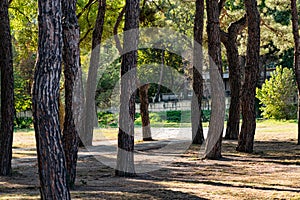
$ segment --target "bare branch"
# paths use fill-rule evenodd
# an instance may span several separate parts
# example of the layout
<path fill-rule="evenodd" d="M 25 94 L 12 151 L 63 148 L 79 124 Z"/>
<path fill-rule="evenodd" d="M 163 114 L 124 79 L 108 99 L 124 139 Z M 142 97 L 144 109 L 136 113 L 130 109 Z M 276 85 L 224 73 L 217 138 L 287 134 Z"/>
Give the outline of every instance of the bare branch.
<path fill-rule="evenodd" d="M 88 35 L 93 29 L 94 28 L 89 28 L 82 38 L 80 38 L 79 43 L 79 44 L 84 40 L 85 40 Z"/>
<path fill-rule="evenodd" d="M 89 0 L 89 1 L 84 7 L 81 11 L 81 12 L 77 14 L 77 18 L 79 19 L 86 10 L 89 9 L 92 4 L 96 3 L 96 0 Z"/>
<path fill-rule="evenodd" d="M 261 18 L 261 25 L 265 26 L 267 28 L 273 32 L 274 33 L 280 36 L 284 36 L 283 33 L 275 29 L 269 25 Z"/>
<path fill-rule="evenodd" d="M 124 6 L 119 14 L 117 19 L 113 30 L 115 42 L 116 42 L 116 46 L 120 54 L 122 54 L 123 50 L 123 48 L 122 48 L 120 40 L 118 36 L 118 28 L 120 24 L 125 13 L 125 6 Z"/>
<path fill-rule="evenodd" d="M 29 23 L 32 23 L 29 17 L 22 11 L 18 8 L 16 7 L 8 7 L 11 9 L 15 10 L 25 17 Z"/>

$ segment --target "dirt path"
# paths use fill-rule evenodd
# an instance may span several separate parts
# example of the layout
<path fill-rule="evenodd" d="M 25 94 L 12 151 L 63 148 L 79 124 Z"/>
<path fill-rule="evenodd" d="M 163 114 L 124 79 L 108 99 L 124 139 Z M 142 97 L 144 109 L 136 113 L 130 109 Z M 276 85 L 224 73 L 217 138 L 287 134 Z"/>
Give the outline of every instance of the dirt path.
<path fill-rule="evenodd" d="M 300 146 L 297 146 L 294 139 L 287 141 L 273 140 L 267 140 L 256 141 L 255 146 L 255 152 L 251 155 L 234 152 L 236 142 L 228 141 L 224 141 L 223 155 L 223 159 L 218 161 L 202 160 L 198 158 L 199 147 L 193 146 L 183 155 L 174 162 L 156 171 L 140 174 L 135 178 L 118 178 L 113 176 L 114 170 L 102 164 L 92 156 L 88 155 L 84 149 L 81 149 L 78 165 L 78 170 L 76 188 L 72 192 L 73 199 L 300 199 Z M 28 142 L 26 148 L 14 148 L 13 168 L 15 173 L 10 177 L 0 177 L 0 199 L 39 199 L 39 188 L 36 156 L 34 146 Z M 26 142 L 26 138 L 21 140 Z"/>

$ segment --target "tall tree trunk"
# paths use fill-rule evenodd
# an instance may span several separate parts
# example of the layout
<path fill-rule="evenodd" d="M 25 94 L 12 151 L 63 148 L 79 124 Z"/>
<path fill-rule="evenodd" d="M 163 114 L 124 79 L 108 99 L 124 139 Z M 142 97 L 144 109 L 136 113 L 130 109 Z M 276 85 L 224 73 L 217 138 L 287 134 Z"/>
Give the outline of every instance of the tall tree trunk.
<path fill-rule="evenodd" d="M 96 116 L 95 98 L 97 82 L 97 71 L 99 66 L 100 54 L 100 46 L 102 38 L 103 30 L 104 26 L 104 22 L 106 7 L 106 0 L 98 0 L 99 5 L 98 6 L 98 12 L 95 27 L 93 32 L 92 41 L 92 52 L 90 62 L 90 64 L 86 86 L 86 91 L 85 95 L 86 99 L 85 103 L 84 116 L 85 123 L 84 128 L 84 132 L 81 138 L 84 145 L 90 146 L 92 145 L 94 124 Z"/>
<path fill-rule="evenodd" d="M 154 140 L 152 138 L 150 123 L 149 112 L 148 106 L 149 108 L 148 92 L 149 86 L 151 85 L 147 84 L 139 88 L 139 95 L 141 103 L 140 107 L 140 111 L 142 120 L 142 129 L 143 141 L 150 141 Z M 119 14 L 114 27 L 114 37 L 116 44 L 116 46 L 120 54 L 121 55 L 122 55 L 123 49 L 120 42 L 118 35 L 118 30 L 119 26 L 124 14 L 125 14 L 125 8 L 124 6 Z M 145 4 L 146 2 L 147 1 L 142 2 Z"/>
<path fill-rule="evenodd" d="M 291 0 L 291 4 L 292 22 L 293 29 L 294 45 L 294 67 L 298 89 L 298 145 L 300 145 L 300 50 L 299 31 L 298 16 L 297 5 L 296 0 Z"/>
<path fill-rule="evenodd" d="M 139 88 L 139 94 L 141 103 L 140 106 L 140 110 L 142 121 L 142 129 L 143 141 L 151 141 L 153 140 L 152 137 L 150 124 L 149 111 L 148 109 L 149 105 L 148 94 L 149 84 L 145 84 Z"/>
<path fill-rule="evenodd" d="M 2 0 L 0 3 L 0 59 L 1 81 L 1 117 L 0 140 L 0 175 L 11 175 L 12 146 L 13 139 L 14 105 L 14 85 L 13 68 L 12 47 L 10 29 L 10 24 L 8 12 L 8 0 Z"/>
<path fill-rule="evenodd" d="M 247 51 L 246 60 L 245 77 L 245 81 L 242 90 L 241 107 L 242 105 L 242 116 L 243 120 L 240 134 L 238 140 L 238 145 L 236 149 L 237 151 L 250 153 L 253 152 L 254 138 L 256 126 L 255 100 L 257 82 L 259 75 L 259 64 L 260 42 L 260 15 L 257 8 L 257 0 L 245 0 L 245 5 L 247 17 L 248 25 L 248 32 Z"/>
<path fill-rule="evenodd" d="M 239 20 L 231 24 L 228 29 L 228 33 L 222 32 L 221 40 L 225 47 L 226 48 L 227 58 L 229 66 L 229 81 L 231 94 L 231 98 L 229 112 L 229 118 L 227 124 L 225 139 L 229 139 L 234 140 L 238 139 L 239 132 L 240 116 L 240 103 L 241 81 L 241 69 L 239 61 L 239 57 L 237 41 L 237 37 L 240 32 L 245 28 L 246 24 L 246 15 Z"/>
<path fill-rule="evenodd" d="M 210 74 L 212 93 L 212 112 L 210 120 L 210 126 L 206 146 L 205 154 L 205 158 L 212 159 L 218 159 L 222 157 L 221 153 L 222 139 L 224 125 L 225 109 L 225 100 L 224 87 L 222 75 L 221 45 L 220 36 L 220 28 L 219 17 L 218 0 L 206 0 L 208 21 L 207 22 L 208 46 L 209 62 L 210 70 Z"/>
<path fill-rule="evenodd" d="M 203 84 L 202 71 L 203 65 L 202 67 L 203 53 L 202 47 L 203 39 L 204 14 L 204 0 L 196 0 L 196 8 L 194 26 L 194 39 L 193 72 L 193 84 L 194 96 L 192 100 L 192 109 L 191 107 L 192 117 L 191 119 L 192 123 L 192 132 L 193 144 L 202 144 L 204 140 L 201 113 L 201 107 L 203 92 Z"/>
<path fill-rule="evenodd" d="M 81 82 L 82 74 L 80 64 L 79 40 L 80 38 L 79 27 L 76 15 L 76 0 L 69 1 L 62 1 L 62 6 L 63 20 L 62 24 L 63 32 L 63 58 L 64 64 L 65 86 L 65 116 L 63 128 L 63 140 L 64 150 L 66 158 L 67 172 L 67 178 L 69 186 L 73 188 L 75 183 L 78 152 L 79 135 L 78 134 L 81 128 L 78 122 L 82 120 L 80 116 L 76 121 L 76 117 L 83 115 L 81 107 L 82 103 L 82 92 L 77 89 L 82 87 L 78 85 L 83 82 Z"/>
<path fill-rule="evenodd" d="M 41 189 L 41 199 L 70 199 L 70 193 L 67 185 L 65 157 L 61 139 L 61 133 L 59 121 L 59 110 L 58 106 L 59 92 L 59 87 L 61 74 L 62 50 L 62 42 L 61 5 L 61 1 L 49 0 L 44 1 L 40 0 L 38 1 L 39 13 L 39 24 L 38 58 L 34 75 L 33 96 L 32 103 L 37 150 L 39 174 Z"/>
<path fill-rule="evenodd" d="M 135 176 L 134 159 L 134 128 L 135 106 L 136 73 L 137 61 L 138 36 L 139 18 L 139 0 L 126 0 L 125 15 L 125 25 L 124 29 L 125 33 L 124 38 L 124 54 L 122 55 L 121 74 L 121 84 L 120 105 L 119 124 L 118 141 L 117 164 L 115 174 L 118 176 Z M 128 31 L 132 29 L 134 29 L 129 34 Z"/>
<path fill-rule="evenodd" d="M 155 102 L 158 101 L 159 101 L 159 97 L 161 89 L 161 85 L 163 80 L 164 74 L 165 57 L 165 50 L 163 49 L 161 49 L 161 65 L 160 76 L 158 84 L 157 91 L 154 98 L 155 98 Z"/>

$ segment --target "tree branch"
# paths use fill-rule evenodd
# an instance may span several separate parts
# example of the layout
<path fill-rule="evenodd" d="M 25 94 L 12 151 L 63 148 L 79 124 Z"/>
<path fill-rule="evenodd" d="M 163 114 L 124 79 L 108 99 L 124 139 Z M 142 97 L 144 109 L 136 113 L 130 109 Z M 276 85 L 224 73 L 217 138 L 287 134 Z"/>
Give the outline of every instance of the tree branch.
<path fill-rule="evenodd" d="M 153 3 L 158 10 L 162 12 L 164 12 L 162 8 L 158 5 L 157 5 L 155 1 L 151 1 L 151 3 Z"/>
<path fill-rule="evenodd" d="M 81 12 L 77 14 L 77 19 L 79 19 L 85 11 L 89 8 L 90 8 L 91 5 L 97 2 L 95 1 L 97 0 L 89 0 L 88 2 L 81 11 Z"/>
<path fill-rule="evenodd" d="M 247 20 L 246 13 L 241 19 L 237 20 L 237 21 L 230 24 L 228 30 L 229 34 L 234 34 L 236 36 L 246 27 L 247 23 Z"/>
<path fill-rule="evenodd" d="M 148 0 L 144 0 L 143 2 L 141 11 L 143 11 Z"/>
<path fill-rule="evenodd" d="M 32 23 L 29 17 L 27 16 L 25 16 L 27 15 L 18 8 L 16 7 L 8 7 L 15 10 L 25 17 L 29 23 Z M 11 1 L 10 0 L 10 2 L 11 2 Z"/>
<path fill-rule="evenodd" d="M 228 33 L 224 32 L 226 31 L 220 30 L 220 38 L 221 42 L 225 45 L 226 48 L 228 41 L 229 36 L 228 38 Z"/>
<path fill-rule="evenodd" d="M 113 30 L 115 42 L 116 42 L 116 47 L 118 50 L 121 55 L 123 51 L 123 48 L 122 48 L 120 40 L 118 36 L 118 28 L 120 24 L 125 13 L 125 6 L 124 6 L 119 14 L 117 19 Z"/>
<path fill-rule="evenodd" d="M 226 0 L 219 0 L 218 4 L 219 14 L 220 15 L 223 8 L 225 4 Z"/>
<path fill-rule="evenodd" d="M 230 24 L 228 29 L 228 33 L 222 30 L 220 30 L 221 36 L 221 41 L 225 46 L 226 47 L 229 40 L 236 40 L 238 34 L 246 27 L 247 23 L 246 13 L 242 18 Z"/>
<path fill-rule="evenodd" d="M 269 25 L 261 18 L 261 25 L 263 25 L 276 34 L 281 35 L 279 36 L 284 36 L 281 32 L 273 28 Z"/>
<path fill-rule="evenodd" d="M 88 35 L 93 29 L 94 28 L 89 28 L 82 38 L 80 38 L 79 43 L 80 44 Z"/>

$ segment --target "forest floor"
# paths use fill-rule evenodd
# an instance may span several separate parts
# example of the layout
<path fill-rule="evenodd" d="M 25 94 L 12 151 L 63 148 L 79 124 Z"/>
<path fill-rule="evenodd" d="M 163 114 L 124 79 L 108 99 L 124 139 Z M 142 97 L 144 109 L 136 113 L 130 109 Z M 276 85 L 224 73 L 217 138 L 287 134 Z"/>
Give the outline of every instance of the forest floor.
<path fill-rule="evenodd" d="M 255 139 L 255 151 L 251 154 L 239 153 L 235 151 L 237 141 L 223 141 L 223 158 L 219 160 L 205 160 L 199 159 L 199 147 L 193 145 L 182 155 L 173 162 L 155 171 L 139 174 L 134 178 L 119 178 L 114 176 L 114 170 L 100 163 L 95 157 L 88 155 L 86 149 L 80 149 L 80 154 L 78 162 L 76 188 L 71 191 L 72 199 L 239 199 L 300 199 L 300 146 L 296 145 L 297 123 L 268 121 L 258 124 Z M 18 131 L 15 135 L 13 153 L 13 173 L 11 177 L 0 177 L 0 199 L 39 199 L 39 184 L 37 170 L 36 152 L 33 131 L 25 132 Z"/>

